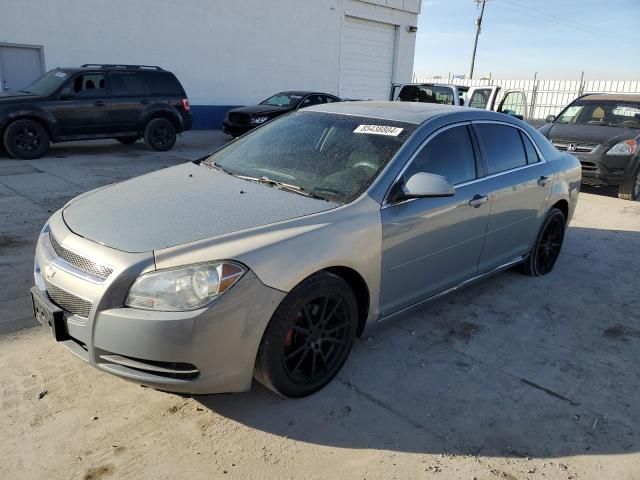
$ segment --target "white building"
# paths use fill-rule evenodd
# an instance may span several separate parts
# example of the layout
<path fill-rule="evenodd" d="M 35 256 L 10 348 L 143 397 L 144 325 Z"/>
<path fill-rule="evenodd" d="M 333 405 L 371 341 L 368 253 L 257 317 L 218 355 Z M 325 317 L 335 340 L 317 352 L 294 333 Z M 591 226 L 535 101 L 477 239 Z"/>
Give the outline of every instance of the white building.
<path fill-rule="evenodd" d="M 412 75 L 417 20 L 421 0 L 65 0 L 0 0 L 0 83 L 6 90 L 19 89 L 40 73 L 58 66 L 78 66 L 85 63 L 106 63 L 158 65 L 175 73 L 185 88 L 193 107 L 197 127 L 217 127 L 225 111 L 232 106 L 255 103 L 281 90 L 319 90 L 346 98 L 387 99 L 392 82 L 408 82 Z"/>

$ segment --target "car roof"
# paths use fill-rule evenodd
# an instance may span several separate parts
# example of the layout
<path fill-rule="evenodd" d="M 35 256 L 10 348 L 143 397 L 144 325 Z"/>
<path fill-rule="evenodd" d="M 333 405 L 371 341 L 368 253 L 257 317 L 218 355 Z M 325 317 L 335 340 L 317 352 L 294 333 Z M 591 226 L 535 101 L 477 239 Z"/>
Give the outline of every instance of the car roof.
<path fill-rule="evenodd" d="M 276 95 L 281 94 L 295 95 L 299 95 L 304 96 L 312 94 L 321 95 L 329 95 L 334 97 L 338 97 L 337 96 L 329 93 L 324 92 L 310 91 L 297 91 L 293 90 L 295 91 L 285 91 L 277 93 Z"/>
<path fill-rule="evenodd" d="M 640 102 L 640 94 L 632 94 L 610 93 L 612 94 L 604 93 L 597 93 L 593 94 L 588 94 L 580 98 L 579 100 L 585 99 L 599 101 L 616 101 L 620 102 L 627 101 L 636 102 Z"/>
<path fill-rule="evenodd" d="M 481 109 L 439 104 L 415 102 L 381 101 L 359 101 L 355 102 L 340 102 L 318 105 L 306 108 L 305 111 L 314 111 L 374 118 L 416 124 L 420 124 L 434 117 L 449 114 L 458 114 L 463 113 L 471 119 L 505 120 L 505 114 Z"/>
<path fill-rule="evenodd" d="M 56 70 L 61 70 L 68 73 L 73 73 L 90 70 L 93 71 L 99 70 L 100 71 L 134 71 L 157 72 L 165 72 L 167 71 L 158 66 L 138 65 L 110 64 L 86 64 L 78 67 L 56 67 Z"/>

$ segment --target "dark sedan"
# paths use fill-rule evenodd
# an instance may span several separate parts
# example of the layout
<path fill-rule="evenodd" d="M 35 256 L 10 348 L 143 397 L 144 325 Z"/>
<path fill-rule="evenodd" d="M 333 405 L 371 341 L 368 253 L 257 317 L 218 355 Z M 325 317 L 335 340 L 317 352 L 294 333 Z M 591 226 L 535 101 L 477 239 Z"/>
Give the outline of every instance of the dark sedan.
<path fill-rule="evenodd" d="M 268 98 L 257 105 L 242 107 L 230 110 L 226 115 L 223 124 L 223 131 L 228 134 L 237 137 L 270 120 L 291 111 L 315 105 L 337 102 L 341 102 L 341 99 L 333 95 L 325 93 L 309 91 L 285 91 L 274 95 Z"/>
<path fill-rule="evenodd" d="M 619 190 L 618 195 L 621 199 L 633 200 L 640 199 L 640 94 L 590 94 L 578 98 L 563 110 L 557 118 L 550 116 L 546 119 L 549 123 L 539 129 L 559 149 L 573 154 L 580 160 L 582 167 L 582 182 L 588 184 L 617 186 Z"/>

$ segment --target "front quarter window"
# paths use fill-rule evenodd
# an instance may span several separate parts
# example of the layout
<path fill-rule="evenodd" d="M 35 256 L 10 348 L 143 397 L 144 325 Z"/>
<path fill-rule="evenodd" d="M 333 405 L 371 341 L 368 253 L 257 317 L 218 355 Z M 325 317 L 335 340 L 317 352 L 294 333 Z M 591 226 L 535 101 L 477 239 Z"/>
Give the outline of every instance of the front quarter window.
<path fill-rule="evenodd" d="M 365 191 L 415 129 L 416 125 L 408 123 L 354 116 L 304 111 L 299 111 L 273 121 L 240 138 L 213 154 L 205 163 L 219 167 L 233 175 L 269 180 L 297 187 L 303 192 L 338 203 L 349 203 Z"/>

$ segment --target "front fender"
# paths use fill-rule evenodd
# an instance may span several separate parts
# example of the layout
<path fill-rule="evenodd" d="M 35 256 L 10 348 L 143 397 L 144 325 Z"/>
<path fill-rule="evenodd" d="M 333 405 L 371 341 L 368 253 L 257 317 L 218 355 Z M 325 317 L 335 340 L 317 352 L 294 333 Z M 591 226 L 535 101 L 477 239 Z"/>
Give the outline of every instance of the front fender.
<path fill-rule="evenodd" d="M 47 129 L 52 139 L 55 140 L 58 138 L 60 130 L 59 125 L 55 117 L 50 113 L 35 105 L 20 105 L 15 107 L 8 106 L 0 111 L 0 133 L 2 133 L 9 124 L 15 120 L 23 118 L 30 118 L 40 121 Z"/>

